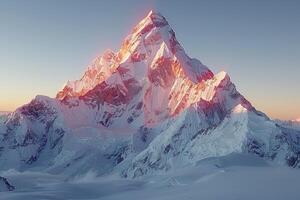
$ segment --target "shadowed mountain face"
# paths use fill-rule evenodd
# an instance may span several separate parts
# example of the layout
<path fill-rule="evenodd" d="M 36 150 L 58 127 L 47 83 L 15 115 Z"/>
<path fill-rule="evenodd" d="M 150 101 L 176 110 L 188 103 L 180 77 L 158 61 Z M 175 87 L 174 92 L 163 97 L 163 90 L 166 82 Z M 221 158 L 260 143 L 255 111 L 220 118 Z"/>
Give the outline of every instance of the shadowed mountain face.
<path fill-rule="evenodd" d="M 64 88 L 58 92 L 56 99 L 40 96 L 0 120 L 0 169 L 15 168 L 21 170 L 33 169 L 73 176 L 92 170 L 100 174 L 105 174 L 115 171 L 126 177 L 135 177 L 162 172 L 192 164 L 209 157 L 225 156 L 232 153 L 250 153 L 283 165 L 300 167 L 300 138 L 299 131 L 288 126 L 283 126 L 271 120 L 264 114 L 258 111 L 237 91 L 228 74 L 221 72 L 215 74 L 198 60 L 188 56 L 175 37 L 175 33 L 161 14 L 151 11 L 133 30 L 131 34 L 125 39 L 119 51 L 115 53 L 109 50 L 94 60 L 80 80 L 68 81 Z"/>

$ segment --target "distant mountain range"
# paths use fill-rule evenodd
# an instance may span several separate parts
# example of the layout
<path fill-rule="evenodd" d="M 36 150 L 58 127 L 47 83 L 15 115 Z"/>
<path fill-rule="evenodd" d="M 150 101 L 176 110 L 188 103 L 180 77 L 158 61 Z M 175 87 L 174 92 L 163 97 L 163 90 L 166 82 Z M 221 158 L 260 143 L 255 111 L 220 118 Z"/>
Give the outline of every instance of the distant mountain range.
<path fill-rule="evenodd" d="M 11 113 L 10 111 L 0 111 L 0 115 L 5 115 Z"/>

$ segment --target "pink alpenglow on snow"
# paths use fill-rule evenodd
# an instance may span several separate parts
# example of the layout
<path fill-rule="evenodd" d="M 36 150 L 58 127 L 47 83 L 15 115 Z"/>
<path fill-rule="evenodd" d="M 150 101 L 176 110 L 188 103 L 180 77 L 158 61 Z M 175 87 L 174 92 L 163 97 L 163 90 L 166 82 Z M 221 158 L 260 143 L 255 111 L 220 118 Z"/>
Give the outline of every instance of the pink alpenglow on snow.
<path fill-rule="evenodd" d="M 171 28 L 166 20 L 161 14 L 151 11 L 148 15 L 134 28 L 132 32 L 124 41 L 119 52 L 115 53 L 108 49 L 102 56 L 95 59 L 84 74 L 80 80 L 72 81 L 68 81 L 66 85 L 57 95 L 57 99 L 64 100 L 71 97 L 77 97 L 85 99 L 95 90 L 101 89 L 102 93 L 98 95 L 98 101 L 110 102 L 111 104 L 128 103 L 139 90 L 143 90 L 143 99 L 145 118 L 145 122 L 150 124 L 168 117 L 179 113 L 194 103 L 198 102 L 201 99 L 208 101 L 213 97 L 219 84 L 229 78 L 224 71 L 215 76 L 209 69 L 198 60 L 188 56 L 175 37 L 175 33 Z M 114 99 L 115 95 L 124 97 L 118 100 Z"/>

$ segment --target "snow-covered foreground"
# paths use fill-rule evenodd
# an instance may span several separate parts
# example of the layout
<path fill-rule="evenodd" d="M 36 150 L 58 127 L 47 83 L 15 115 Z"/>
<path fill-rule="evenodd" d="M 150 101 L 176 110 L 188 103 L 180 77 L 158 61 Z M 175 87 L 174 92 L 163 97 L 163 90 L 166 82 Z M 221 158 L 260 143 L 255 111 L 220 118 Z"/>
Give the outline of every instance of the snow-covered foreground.
<path fill-rule="evenodd" d="M 205 159 L 192 166 L 165 174 L 137 179 L 122 179 L 112 175 L 105 177 L 97 177 L 91 172 L 83 176 L 68 180 L 64 177 L 37 172 L 27 172 L 21 173 L 10 170 L 1 172 L 1 176 L 6 176 L 15 186 L 16 190 L 12 192 L 0 192 L 0 199 L 61 199 L 95 199 L 116 200 L 120 199 L 124 200 L 129 199 L 157 200 L 158 199 L 169 200 L 184 199 L 247 199 L 251 200 L 264 199 L 296 199 L 300 199 L 300 192 L 299 188 L 300 180 L 300 171 L 295 169 L 280 166 L 275 166 L 259 158 L 249 155 L 232 154 L 224 157 Z"/>

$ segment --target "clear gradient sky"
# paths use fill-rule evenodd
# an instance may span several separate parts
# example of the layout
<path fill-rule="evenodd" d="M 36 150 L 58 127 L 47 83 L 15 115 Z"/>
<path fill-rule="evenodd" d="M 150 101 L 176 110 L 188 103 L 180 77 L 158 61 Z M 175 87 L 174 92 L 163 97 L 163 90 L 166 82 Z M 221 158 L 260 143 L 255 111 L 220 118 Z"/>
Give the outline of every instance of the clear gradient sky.
<path fill-rule="evenodd" d="M 300 117 L 300 1 L 294 0 L 281 1 L 273 0 L 228 0 L 224 1 L 214 0 L 201 1 L 195 0 L 144 0 L 91 0 L 87 1 L 81 0 L 0 0 L 0 110 L 12 110 L 21 105 L 28 102 L 38 94 L 54 97 L 56 93 L 66 81 L 80 78 L 89 63 L 106 49 L 118 50 L 123 39 L 129 33 L 133 27 L 151 8 L 163 13 L 177 34 L 177 38 L 190 56 L 197 58 L 212 69 L 215 73 L 221 70 L 227 71 L 240 92 L 258 109 L 266 113 L 272 118 L 293 119 Z"/>

